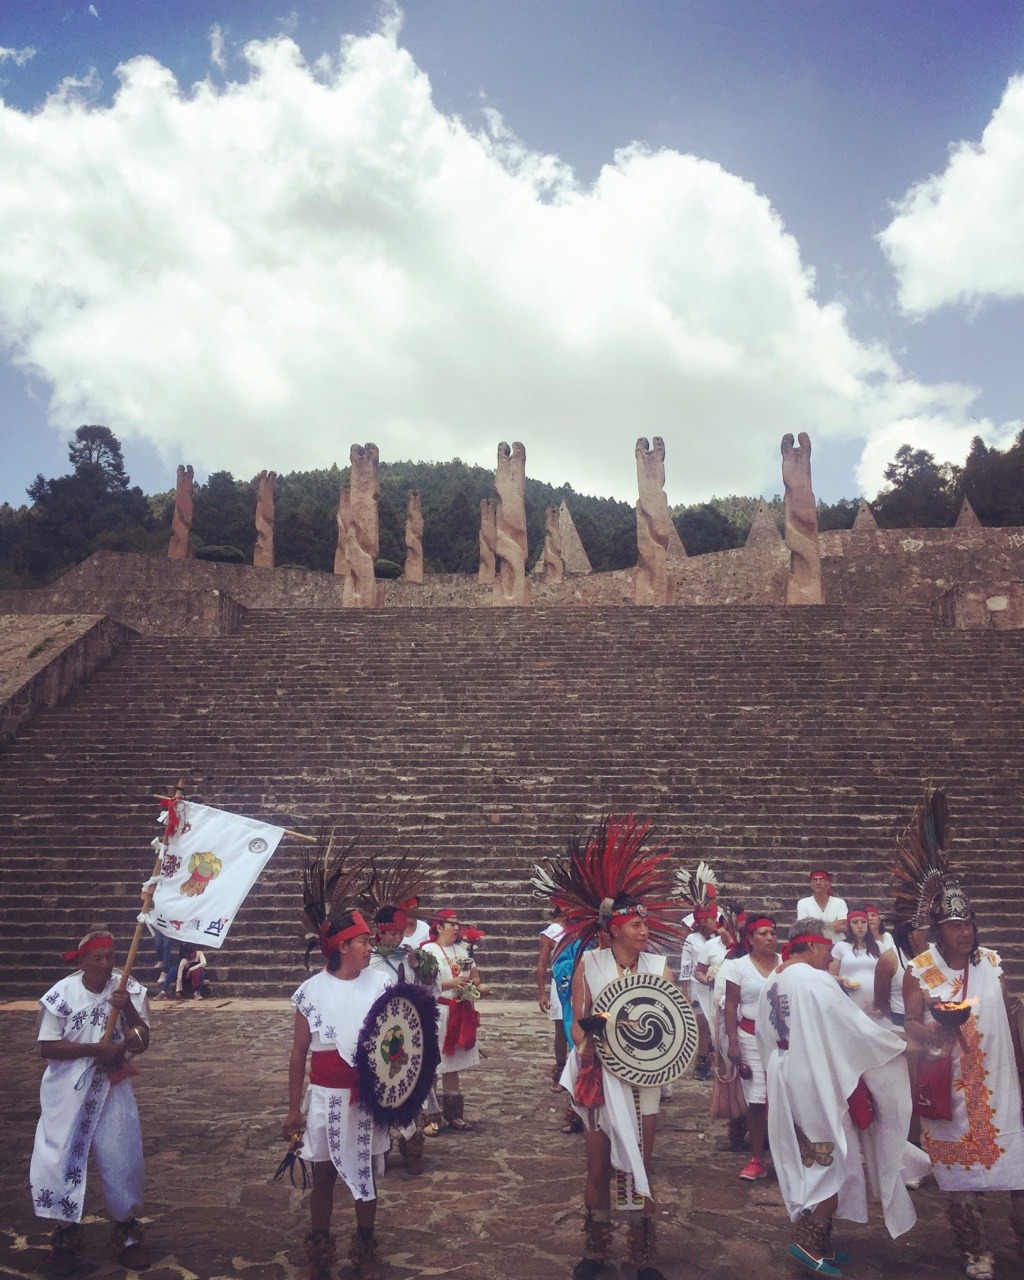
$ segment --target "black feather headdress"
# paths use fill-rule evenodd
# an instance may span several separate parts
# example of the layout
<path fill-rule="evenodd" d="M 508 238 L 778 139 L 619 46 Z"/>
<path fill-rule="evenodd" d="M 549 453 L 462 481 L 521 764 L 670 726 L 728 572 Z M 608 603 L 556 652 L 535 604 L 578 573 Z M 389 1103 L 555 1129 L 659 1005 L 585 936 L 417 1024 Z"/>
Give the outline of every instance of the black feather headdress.
<path fill-rule="evenodd" d="M 896 857 L 892 870 L 891 886 L 894 896 L 894 917 L 896 924 L 910 924 L 913 928 L 924 929 L 943 920 L 973 918 L 973 910 L 957 876 L 953 874 L 947 848 L 950 839 L 948 806 L 944 790 L 928 786 L 925 791 L 924 800 L 915 809 L 908 827 L 897 839 Z"/>
<path fill-rule="evenodd" d="M 328 922 L 350 910 L 360 896 L 360 885 L 366 876 L 366 861 L 354 859 L 355 842 L 343 843 L 338 840 L 336 830 L 329 833 L 321 832 L 314 846 L 307 846 L 303 871 L 303 900 L 305 916 L 313 931 L 312 936 L 308 935 L 304 958 L 308 970 L 310 953 L 323 942 L 323 930 Z"/>

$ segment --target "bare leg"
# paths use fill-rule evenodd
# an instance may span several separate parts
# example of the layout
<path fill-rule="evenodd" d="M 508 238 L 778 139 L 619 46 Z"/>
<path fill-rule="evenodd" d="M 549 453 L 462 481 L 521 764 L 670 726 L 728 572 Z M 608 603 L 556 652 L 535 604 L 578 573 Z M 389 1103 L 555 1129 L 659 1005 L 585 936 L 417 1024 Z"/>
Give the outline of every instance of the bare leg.
<path fill-rule="evenodd" d="M 320 1231 L 327 1232 L 330 1228 L 333 1206 L 334 1189 L 337 1178 L 337 1171 L 331 1162 L 315 1162 L 313 1166 L 313 1185 L 310 1199 L 311 1229 L 315 1232 Z"/>
<path fill-rule="evenodd" d="M 765 1104 L 758 1104 L 750 1103 L 748 1107 L 748 1131 L 751 1147 L 752 1157 L 760 1161 L 764 1160 L 767 1143 L 767 1109 Z"/>

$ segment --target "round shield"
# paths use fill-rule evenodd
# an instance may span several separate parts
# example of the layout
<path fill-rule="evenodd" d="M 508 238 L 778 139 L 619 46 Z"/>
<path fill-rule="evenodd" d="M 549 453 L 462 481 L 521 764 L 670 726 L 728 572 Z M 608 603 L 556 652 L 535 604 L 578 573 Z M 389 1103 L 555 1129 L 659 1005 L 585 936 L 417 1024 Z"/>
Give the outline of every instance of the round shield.
<path fill-rule="evenodd" d="M 399 984 L 386 990 L 371 1007 L 360 1032 L 353 1063 L 359 1077 L 359 1100 L 366 1105 L 377 1122 L 384 1125 L 403 1127 L 415 1119 L 432 1086 L 440 1059 L 437 1003 L 429 993 L 412 984 Z"/>
<path fill-rule="evenodd" d="M 606 1017 L 604 1035 L 597 1039 L 597 1049 L 603 1064 L 611 1073 L 632 1087 L 659 1086 L 678 1079 L 687 1071 L 697 1053 L 698 1028 L 692 1007 L 674 983 L 658 974 L 624 975 L 608 984 L 593 1002 L 593 1013 Z"/>

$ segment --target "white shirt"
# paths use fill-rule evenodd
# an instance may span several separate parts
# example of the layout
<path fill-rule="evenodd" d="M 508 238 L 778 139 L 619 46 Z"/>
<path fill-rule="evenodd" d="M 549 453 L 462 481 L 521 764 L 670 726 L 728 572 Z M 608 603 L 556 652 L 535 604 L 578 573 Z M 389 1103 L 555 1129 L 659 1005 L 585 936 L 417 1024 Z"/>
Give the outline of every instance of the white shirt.
<path fill-rule="evenodd" d="M 836 927 L 836 921 L 845 921 L 848 915 L 848 907 L 844 900 L 834 895 L 829 896 L 824 908 L 819 907 L 813 895 L 802 899 L 797 903 L 796 916 L 797 920 L 808 918 L 819 919 L 830 926 L 829 932 L 836 937 L 845 933 L 845 924 L 841 927 Z"/>

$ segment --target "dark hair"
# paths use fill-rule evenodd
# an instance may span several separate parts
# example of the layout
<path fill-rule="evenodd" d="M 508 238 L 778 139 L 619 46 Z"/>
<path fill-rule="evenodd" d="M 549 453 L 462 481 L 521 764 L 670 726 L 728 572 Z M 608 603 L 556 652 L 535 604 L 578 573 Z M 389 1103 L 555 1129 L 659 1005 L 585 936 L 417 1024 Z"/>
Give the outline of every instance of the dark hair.
<path fill-rule="evenodd" d="M 392 905 L 383 905 L 375 912 L 374 919 L 374 923 L 378 926 L 390 926 L 397 927 L 395 920 L 396 916 L 401 909 Z"/>
<path fill-rule="evenodd" d="M 347 912 L 336 920 L 332 918 L 328 922 L 327 939 L 353 926 L 356 922 L 354 916 L 351 912 Z M 340 968 L 342 956 L 340 949 L 335 949 L 328 955 L 326 968 L 328 972 L 334 973 Z"/>
<path fill-rule="evenodd" d="M 868 925 L 864 940 L 864 948 L 866 952 L 877 960 L 881 954 L 877 940 Z M 853 948 L 856 954 L 858 950 L 858 943 L 853 933 L 851 924 L 848 920 L 844 938 Z"/>

